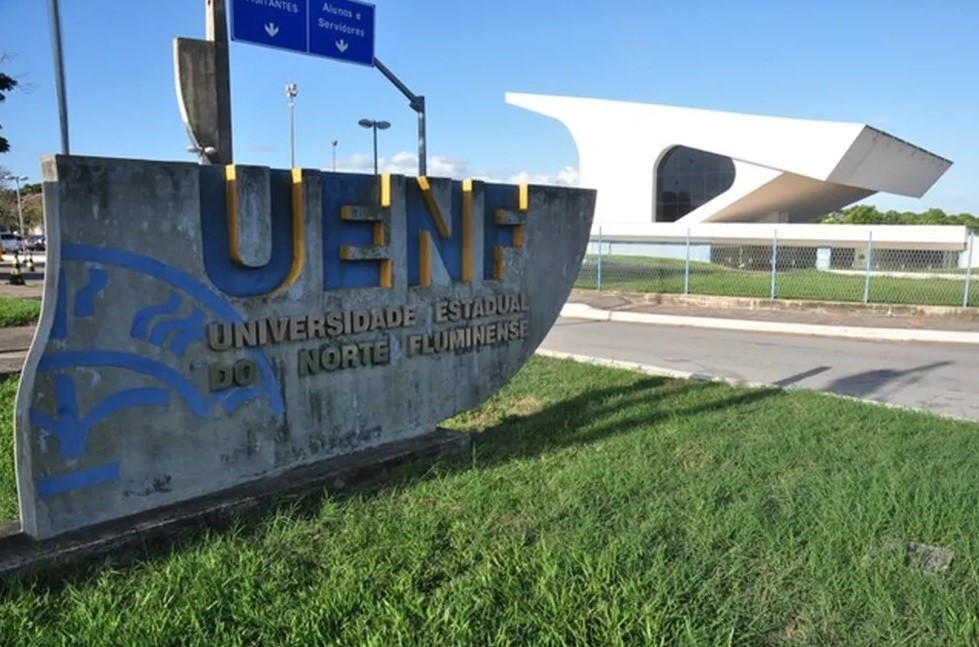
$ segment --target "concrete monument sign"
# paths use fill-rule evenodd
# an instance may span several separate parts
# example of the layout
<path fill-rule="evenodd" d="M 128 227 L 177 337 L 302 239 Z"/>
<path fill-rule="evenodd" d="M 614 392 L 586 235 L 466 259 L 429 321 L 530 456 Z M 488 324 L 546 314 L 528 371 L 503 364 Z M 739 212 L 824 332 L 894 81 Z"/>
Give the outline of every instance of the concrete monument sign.
<path fill-rule="evenodd" d="M 45 213 L 49 247 L 42 316 L 18 392 L 16 422 L 18 484 L 23 530 L 32 537 L 45 538 L 285 473 L 290 469 L 430 432 L 439 422 L 490 397 L 523 365 L 553 324 L 577 274 L 590 231 L 595 193 L 585 189 L 507 185 L 418 177 L 361 175 L 83 157 L 55 157 L 44 160 Z"/>

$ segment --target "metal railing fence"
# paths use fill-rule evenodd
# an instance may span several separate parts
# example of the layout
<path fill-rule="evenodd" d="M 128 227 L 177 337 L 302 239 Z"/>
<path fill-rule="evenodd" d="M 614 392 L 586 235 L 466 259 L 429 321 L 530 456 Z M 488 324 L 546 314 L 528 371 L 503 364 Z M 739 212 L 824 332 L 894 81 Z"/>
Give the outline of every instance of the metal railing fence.
<path fill-rule="evenodd" d="M 724 242 L 671 241 L 650 239 L 639 241 L 603 240 L 600 233 L 591 239 L 575 285 L 580 289 L 751 297 L 761 298 L 920 305 L 979 306 L 979 283 L 973 275 L 979 262 L 979 251 L 975 250 L 975 234 L 970 232 L 965 251 L 919 248 L 908 242 L 902 247 L 875 245 L 871 234 L 865 244 L 804 245 L 779 243 L 777 231 L 770 241 L 753 241 L 748 244 Z"/>

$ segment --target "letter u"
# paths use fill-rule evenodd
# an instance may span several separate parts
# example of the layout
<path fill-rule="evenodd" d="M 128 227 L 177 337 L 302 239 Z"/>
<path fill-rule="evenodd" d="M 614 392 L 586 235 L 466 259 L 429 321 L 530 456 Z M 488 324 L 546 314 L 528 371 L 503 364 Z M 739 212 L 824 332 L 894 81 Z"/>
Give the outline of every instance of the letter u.
<path fill-rule="evenodd" d="M 212 350 L 219 351 L 229 350 L 232 346 L 233 342 L 232 331 L 232 325 L 229 323 L 215 323 L 208 326 L 207 331 L 207 335 L 208 345 Z"/>
<path fill-rule="evenodd" d="M 200 171 L 200 203 L 202 223 L 202 248 L 204 269 L 211 282 L 225 294 L 235 297 L 254 297 L 281 293 L 298 280 L 304 264 L 305 248 L 302 191 L 302 174 L 298 168 L 291 171 L 263 169 L 254 167 L 213 167 L 201 166 Z M 270 229 L 267 234 L 272 244 L 268 262 L 258 267 L 245 265 L 239 247 L 239 229 L 243 218 L 268 218 Z M 250 240 L 261 241 L 262 229 L 258 227 L 252 230 Z M 267 183 L 267 193 L 262 190 L 263 181 Z"/>

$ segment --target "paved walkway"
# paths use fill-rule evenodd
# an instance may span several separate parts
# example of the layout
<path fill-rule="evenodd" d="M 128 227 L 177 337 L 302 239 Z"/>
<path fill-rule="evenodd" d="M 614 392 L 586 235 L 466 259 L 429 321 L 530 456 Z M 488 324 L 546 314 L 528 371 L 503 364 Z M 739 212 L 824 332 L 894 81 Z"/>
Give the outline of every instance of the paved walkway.
<path fill-rule="evenodd" d="M 20 371 L 33 338 L 35 327 L 0 328 L 0 375 Z"/>

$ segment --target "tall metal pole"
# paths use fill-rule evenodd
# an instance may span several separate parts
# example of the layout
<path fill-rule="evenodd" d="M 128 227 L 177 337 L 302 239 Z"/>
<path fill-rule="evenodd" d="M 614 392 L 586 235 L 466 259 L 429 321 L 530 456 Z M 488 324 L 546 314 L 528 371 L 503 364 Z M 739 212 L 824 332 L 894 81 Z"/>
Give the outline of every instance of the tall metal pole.
<path fill-rule="evenodd" d="M 373 134 L 373 158 L 374 172 L 375 176 L 378 175 L 378 163 L 377 128 L 377 124 L 375 121 L 372 128 Z"/>
<path fill-rule="evenodd" d="M 336 155 L 338 140 L 332 140 L 332 168 L 333 172 L 336 172 Z"/>
<path fill-rule="evenodd" d="M 427 175 L 427 155 L 426 132 L 426 119 L 425 96 L 418 96 L 417 101 L 413 101 L 411 107 L 417 111 L 418 117 L 418 133 L 419 175 L 423 177 Z"/>
<path fill-rule="evenodd" d="M 59 113 L 61 146 L 62 154 L 69 155 L 70 151 L 66 92 L 63 61 L 59 5 L 58 0 L 48 0 L 50 24 L 55 67 L 56 87 Z"/>
<path fill-rule="evenodd" d="M 15 182 L 17 203 L 19 223 L 19 232 L 26 244 L 24 225 L 22 209 L 20 187 L 20 182 L 21 178 L 18 176 L 14 177 Z"/>
<path fill-rule="evenodd" d="M 374 66 L 409 100 L 410 107 L 418 113 L 418 129 L 419 133 L 418 150 L 418 156 L 419 176 L 426 176 L 427 170 L 426 116 L 426 106 L 425 97 L 416 95 L 379 60 L 375 57 L 373 61 Z"/>
<path fill-rule="evenodd" d="M 290 83 L 286 85 L 286 94 L 289 100 L 290 126 L 290 168 L 295 168 L 295 99 L 298 93 L 298 87 L 296 83 Z"/>

